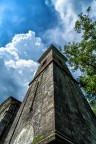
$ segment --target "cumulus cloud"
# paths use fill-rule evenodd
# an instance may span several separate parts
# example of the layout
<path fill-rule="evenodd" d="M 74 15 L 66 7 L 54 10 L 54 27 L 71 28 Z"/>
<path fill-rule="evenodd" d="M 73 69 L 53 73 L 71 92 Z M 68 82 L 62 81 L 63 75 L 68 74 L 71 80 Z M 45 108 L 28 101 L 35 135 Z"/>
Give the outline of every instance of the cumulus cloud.
<path fill-rule="evenodd" d="M 3 3 L 1 3 L 0 10 L 1 15 L 0 16 L 0 21 L 1 35 L 2 39 L 1 44 L 3 41 L 4 45 L 7 41 L 8 44 L 4 47 L 0 47 L 0 94 L 2 101 L 10 95 L 16 96 L 19 99 L 23 99 L 28 83 L 31 81 L 34 74 L 38 66 L 37 59 L 41 56 L 43 52 L 46 48 L 42 41 L 42 40 L 48 45 L 51 43 L 62 46 L 68 42 L 74 41 L 78 41 L 82 38 L 81 37 L 75 33 L 74 29 L 75 21 L 77 20 L 79 12 L 85 11 L 90 5 L 92 8 L 92 14 L 95 19 L 96 13 L 96 2 L 95 0 L 89 1 L 80 0 L 80 1 L 75 0 L 69 1 L 71 0 L 43 0 L 41 4 L 41 1 L 37 2 L 38 1 L 30 2 L 28 3 L 27 1 L 22 3 L 18 0 L 14 0 L 14 2 L 9 2 L 11 3 L 6 4 L 6 1 L 3 0 Z M 8 42 L 14 33 L 21 33 L 30 29 L 30 28 L 35 30 L 35 32 L 29 31 L 28 33 L 24 34 L 17 34 L 13 37 L 12 42 L 8 43 Z M 38 32 L 39 37 L 34 36 L 36 31 L 37 34 Z M 44 1 L 45 1 L 46 6 L 44 5 Z"/>
<path fill-rule="evenodd" d="M 28 87 L 28 84 L 32 79 L 36 70 L 37 70 L 38 65 L 37 61 L 45 49 L 45 47 L 42 41 L 39 37 L 36 37 L 34 32 L 32 31 L 27 32 L 29 33 L 23 34 L 18 34 L 14 36 L 11 43 L 9 43 L 4 47 L 0 48 L 0 90 L 0 96 L 1 102 L 9 96 L 12 95 L 21 100 L 23 99 L 26 91 Z"/>
<path fill-rule="evenodd" d="M 78 39 L 74 31 L 75 22 L 77 19 L 77 15 L 74 10 L 74 9 L 72 4 L 73 3 L 68 0 L 51 0 L 51 4 L 53 5 L 55 9 L 58 14 L 59 20 L 59 26 L 57 25 L 56 27 L 45 32 L 44 36 L 46 36 L 47 35 L 48 37 L 49 42 L 52 38 L 53 40 L 53 41 L 60 45 L 60 44 L 63 45 L 65 44 L 63 43 L 69 42 L 74 40 L 78 40 L 79 38 L 78 36 Z M 47 6 L 51 6 L 50 5 L 47 0 L 45 2 L 45 3 Z M 48 35 L 49 34 L 50 32 L 50 35 Z"/>
<path fill-rule="evenodd" d="M 81 39 L 81 35 L 77 34 L 74 30 L 75 23 L 78 18 L 78 14 L 82 12 L 85 12 L 88 7 L 88 6 L 92 6 L 92 8 L 93 10 L 96 4 L 96 1 L 95 0 L 90 2 L 88 1 L 84 2 L 83 0 L 77 2 L 76 0 L 71 0 L 73 1 L 67 0 L 45 0 L 45 4 L 49 7 L 53 6 L 56 12 L 57 12 L 59 23 L 59 25 L 56 25 L 56 27 L 50 29 L 45 32 L 43 36 L 46 37 L 47 37 L 47 42 L 52 42 L 52 41 L 56 43 L 57 45 L 61 45 L 61 46 L 69 42 L 76 41 L 80 41 Z M 94 14 L 96 14 L 95 11 Z"/>

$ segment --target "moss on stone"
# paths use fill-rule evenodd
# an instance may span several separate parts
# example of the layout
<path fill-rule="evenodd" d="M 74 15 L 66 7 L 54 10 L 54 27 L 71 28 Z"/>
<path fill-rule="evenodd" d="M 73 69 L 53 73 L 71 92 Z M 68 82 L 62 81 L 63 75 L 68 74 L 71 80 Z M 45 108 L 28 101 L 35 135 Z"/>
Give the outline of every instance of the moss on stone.
<path fill-rule="evenodd" d="M 34 139 L 32 144 L 38 144 L 38 142 L 42 140 L 43 136 L 36 136 Z"/>

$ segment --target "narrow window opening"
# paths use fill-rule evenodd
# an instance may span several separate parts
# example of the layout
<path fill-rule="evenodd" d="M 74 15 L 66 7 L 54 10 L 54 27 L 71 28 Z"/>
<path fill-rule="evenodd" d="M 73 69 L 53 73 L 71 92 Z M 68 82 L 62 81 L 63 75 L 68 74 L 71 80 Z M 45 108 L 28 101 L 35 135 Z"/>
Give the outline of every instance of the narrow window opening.
<path fill-rule="evenodd" d="M 43 64 L 42 62 L 42 67 L 46 64 L 47 60 L 48 59 L 44 60 Z"/>
<path fill-rule="evenodd" d="M 30 109 L 31 112 L 33 110 L 33 106 L 37 92 L 38 87 L 39 85 L 39 81 L 36 85 L 36 87 L 33 99 Z"/>

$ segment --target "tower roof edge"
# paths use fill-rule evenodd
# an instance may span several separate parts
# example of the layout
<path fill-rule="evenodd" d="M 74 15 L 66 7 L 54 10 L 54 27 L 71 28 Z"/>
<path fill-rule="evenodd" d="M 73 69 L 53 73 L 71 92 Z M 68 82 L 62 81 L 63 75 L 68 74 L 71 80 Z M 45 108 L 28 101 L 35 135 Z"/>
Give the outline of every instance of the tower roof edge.
<path fill-rule="evenodd" d="M 40 63 L 45 56 L 52 50 L 57 52 L 60 56 L 61 57 L 63 58 L 66 63 L 67 59 L 61 52 L 60 54 L 60 51 L 53 45 L 51 45 L 40 58 L 38 61 Z"/>

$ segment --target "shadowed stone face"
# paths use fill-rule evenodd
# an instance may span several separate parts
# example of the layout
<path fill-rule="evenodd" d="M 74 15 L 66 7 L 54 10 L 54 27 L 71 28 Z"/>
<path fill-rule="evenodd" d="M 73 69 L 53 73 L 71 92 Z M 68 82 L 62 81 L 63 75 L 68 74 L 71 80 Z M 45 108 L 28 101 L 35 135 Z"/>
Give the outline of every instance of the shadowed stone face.
<path fill-rule="evenodd" d="M 28 125 L 28 126 L 22 129 L 20 133 L 20 135 L 19 133 L 15 141 L 14 140 L 14 144 L 32 144 L 34 137 L 34 131 L 32 125 Z"/>
<path fill-rule="evenodd" d="M 38 144 L 96 144 L 96 119 L 92 112 L 92 111 L 84 97 L 82 93 L 82 92 L 74 79 L 71 74 L 65 63 L 66 59 L 56 48 L 52 47 L 50 47 L 43 55 L 39 60 L 40 64 L 36 74 L 29 86 L 29 89 L 23 102 L 18 113 L 7 138 L 4 144 L 31 144 L 33 143 L 33 139 L 39 136 Z M 33 129 L 34 126 L 34 131 Z"/>
<path fill-rule="evenodd" d="M 15 99 L 15 98 L 11 96 L 3 102 L 0 106 L 0 144 L 4 144 L 4 142 L 10 130 L 12 124 L 17 113 L 20 106 L 21 102 Z"/>

